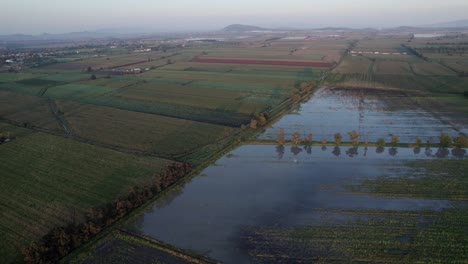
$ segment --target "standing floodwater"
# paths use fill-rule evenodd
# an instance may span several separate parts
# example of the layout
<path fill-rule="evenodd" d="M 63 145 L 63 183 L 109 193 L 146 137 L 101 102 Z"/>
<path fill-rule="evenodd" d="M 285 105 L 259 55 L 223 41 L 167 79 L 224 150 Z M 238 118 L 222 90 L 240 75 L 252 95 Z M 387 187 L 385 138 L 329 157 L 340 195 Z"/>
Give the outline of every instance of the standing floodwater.
<path fill-rule="evenodd" d="M 132 230 L 185 249 L 228 263 L 315 262 L 320 257 L 332 257 L 339 261 L 352 259 L 352 254 L 362 254 L 379 262 L 391 261 L 393 256 L 411 256 L 420 251 L 409 249 L 414 241 L 424 240 L 419 234 L 434 234 L 415 231 L 419 228 L 430 227 L 431 232 L 439 232 L 437 227 L 430 226 L 441 222 L 446 211 L 466 206 L 465 195 L 466 149 L 369 147 L 244 145 L 221 158 L 188 182 L 172 191 L 154 204 L 152 208 L 127 227 Z M 441 132 L 457 134 L 451 127 L 427 112 L 416 109 L 399 109 L 399 97 L 383 100 L 376 94 L 364 97 L 360 91 L 325 89 L 321 90 L 295 114 L 285 116 L 258 138 L 275 138 L 279 127 L 285 128 L 286 132 L 313 133 L 316 141 L 325 136 L 331 141 L 335 132 L 346 133 L 353 130 L 369 136 L 370 141 L 393 134 L 398 135 L 402 142 L 414 142 L 416 136 L 437 138 Z M 370 248 L 361 253 L 360 248 Z M 426 245 L 419 242 L 413 245 Z"/>
<path fill-rule="evenodd" d="M 395 156 L 389 155 L 390 147 L 381 152 L 375 148 L 359 148 L 355 150 L 349 147 L 334 148 L 330 147 L 324 150 L 320 147 L 303 148 L 299 153 L 290 146 L 285 146 L 283 152 L 276 146 L 247 145 L 239 148 L 219 160 L 185 185 L 154 204 L 153 208 L 134 223 L 132 229 L 136 229 L 145 234 L 182 248 L 191 250 L 228 263 L 250 263 L 241 234 L 247 228 L 283 227 L 324 224 L 321 213 L 316 210 L 353 210 L 357 209 L 374 210 L 438 210 L 453 206 L 452 202 L 445 200 L 376 197 L 365 194 L 356 194 L 347 190 L 346 186 L 356 184 L 366 179 L 371 179 L 386 175 L 396 177 L 404 174 L 409 169 L 402 161 L 409 160 L 439 159 L 434 155 L 427 157 L 428 152 L 437 153 L 436 149 L 424 150 L 416 155 L 413 149 L 398 149 Z M 350 220 L 346 218 L 333 220 L 338 222 Z M 450 154 L 449 158 L 457 159 Z"/>
<path fill-rule="evenodd" d="M 297 113 L 286 115 L 258 138 L 263 139 L 275 139 L 278 134 L 280 128 L 284 128 L 287 135 L 298 132 L 304 135 L 312 133 L 315 140 L 320 141 L 323 137 L 332 142 L 334 133 L 341 133 L 347 139 L 347 133 L 354 130 L 360 133 L 362 142 L 367 135 L 369 141 L 374 142 L 379 138 L 384 138 L 388 141 L 392 135 L 400 136 L 400 142 L 413 143 L 418 136 L 425 140 L 432 138 L 436 141 L 442 132 L 456 137 L 459 132 L 444 120 L 418 107 L 414 102 L 399 91 L 384 90 L 365 88 L 361 89 L 341 88 L 323 88 L 316 92 L 312 99 L 302 105 Z"/>

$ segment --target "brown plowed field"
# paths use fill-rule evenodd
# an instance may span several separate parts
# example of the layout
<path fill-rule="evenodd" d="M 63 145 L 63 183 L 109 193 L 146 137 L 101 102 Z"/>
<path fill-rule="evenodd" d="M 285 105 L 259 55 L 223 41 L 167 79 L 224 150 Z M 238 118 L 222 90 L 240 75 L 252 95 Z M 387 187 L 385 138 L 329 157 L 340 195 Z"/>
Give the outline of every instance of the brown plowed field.
<path fill-rule="evenodd" d="M 326 62 L 309 61 L 293 60 L 269 60 L 247 59 L 242 59 L 220 58 L 195 58 L 190 62 L 211 63 L 219 63 L 242 64 L 247 64 L 268 65 L 291 66 L 300 66 L 323 67 L 329 67 L 333 66 L 332 63 Z"/>

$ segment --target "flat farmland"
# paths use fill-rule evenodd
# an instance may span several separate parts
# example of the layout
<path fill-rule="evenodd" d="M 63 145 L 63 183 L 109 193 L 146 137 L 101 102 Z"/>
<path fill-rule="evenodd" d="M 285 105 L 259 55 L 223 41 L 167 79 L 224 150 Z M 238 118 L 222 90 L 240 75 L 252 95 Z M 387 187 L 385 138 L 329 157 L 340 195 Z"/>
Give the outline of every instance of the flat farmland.
<path fill-rule="evenodd" d="M 339 65 L 339 66 L 332 70 L 333 73 L 354 74 L 365 74 L 372 70 L 373 64 L 373 62 L 369 59 L 365 57 L 361 56 L 346 56 Z"/>
<path fill-rule="evenodd" d="M 200 58 L 196 58 L 191 61 L 193 62 L 208 63 L 239 64 L 243 64 L 268 65 L 291 66 L 317 67 L 330 67 L 334 64 L 327 62 L 316 61 L 284 60 L 270 60 L 248 59 L 244 59 L 224 58 L 202 57 Z"/>
<path fill-rule="evenodd" d="M 14 123 L 20 126 L 40 128 L 55 133 L 61 133 L 62 129 L 53 115 L 50 109 L 47 99 L 38 97 L 23 95 L 5 91 L 0 91 L 0 119 L 6 120 Z"/>
<path fill-rule="evenodd" d="M 74 70 L 82 70 L 88 67 L 97 70 L 101 69 L 118 67 L 122 65 L 136 64 L 139 63 L 148 62 L 149 59 L 159 59 L 163 56 L 161 52 L 150 52 L 146 53 L 137 53 L 122 55 L 107 56 L 93 57 L 75 61 L 66 63 L 61 63 L 50 65 L 45 68 L 51 69 Z"/>
<path fill-rule="evenodd" d="M 202 56 L 221 58 L 233 58 L 252 59 L 263 60 L 267 59 L 274 60 L 302 60 L 306 59 L 319 61 L 330 62 L 330 63 L 339 61 L 339 60 L 347 46 L 347 42 L 343 40 L 324 40 L 302 41 L 288 41 L 274 40 L 252 46 L 242 46 L 231 48 L 210 49 Z"/>
<path fill-rule="evenodd" d="M 238 130 L 228 127 L 179 119 L 149 114 L 129 111 L 99 106 L 83 104 L 71 102 L 59 101 L 57 104 L 59 109 L 64 112 L 64 118 L 69 122 L 74 135 L 90 141 L 110 147 L 115 147 L 130 150 L 136 150 L 159 156 L 168 157 L 182 155 L 195 150 L 201 147 L 232 136 Z"/>
<path fill-rule="evenodd" d="M 435 75 L 452 76 L 456 76 L 456 72 L 438 63 L 422 62 L 418 63 L 411 63 L 411 66 L 415 74 L 420 75 Z"/>
<path fill-rule="evenodd" d="M 21 258 L 19 254 L 21 248 L 28 245 L 45 234 L 56 225 L 62 225 L 73 221 L 75 214 L 80 219 L 87 208 L 104 204 L 115 199 L 119 196 L 127 193 L 130 188 L 147 182 L 165 168 L 167 160 L 148 157 L 139 157 L 93 146 L 42 133 L 27 132 L 23 129 L 13 141 L 0 145 L 1 175 L 0 181 L 1 197 L 0 207 L 2 214 L 0 221 L 0 259 L 2 263 L 18 262 Z M 19 130 L 6 126 L 0 126 L 3 130 Z"/>
<path fill-rule="evenodd" d="M 260 112 L 270 106 L 269 101 L 277 101 L 285 98 L 284 93 L 282 98 L 273 98 L 272 94 L 263 95 L 258 93 L 237 91 L 222 88 L 222 83 L 214 84 L 215 87 L 206 87 L 183 85 L 163 84 L 154 82 L 154 83 L 145 82 L 140 84 L 129 87 L 113 94 L 113 96 L 117 97 L 154 103 L 165 103 L 177 105 L 184 105 L 194 107 L 212 109 L 218 109 L 226 111 L 237 112 L 247 114 L 255 112 Z M 255 100 L 256 96 L 264 98 L 263 100 L 259 99 Z"/>
<path fill-rule="evenodd" d="M 373 70 L 375 74 L 385 74 L 404 75 L 411 75 L 412 73 L 408 63 L 407 62 L 395 61 L 379 61 L 374 64 L 374 66 Z"/>

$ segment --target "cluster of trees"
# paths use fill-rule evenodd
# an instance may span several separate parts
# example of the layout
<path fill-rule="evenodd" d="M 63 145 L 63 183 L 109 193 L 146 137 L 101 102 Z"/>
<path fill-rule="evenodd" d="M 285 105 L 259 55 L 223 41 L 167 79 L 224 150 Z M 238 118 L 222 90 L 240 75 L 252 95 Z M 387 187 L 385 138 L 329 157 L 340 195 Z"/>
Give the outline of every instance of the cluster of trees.
<path fill-rule="evenodd" d="M 249 123 L 250 128 L 255 129 L 259 126 L 263 126 L 267 124 L 267 122 L 270 118 L 270 113 L 268 112 L 264 112 L 259 114 L 257 113 L 255 113 L 251 119 L 250 124 Z"/>
<path fill-rule="evenodd" d="M 140 206 L 152 198 L 162 190 L 171 185 L 191 171 L 191 166 L 187 163 L 173 163 L 168 165 L 164 173 L 155 176 L 152 183 L 144 187 L 135 187 L 130 190 L 128 194 L 119 198 L 113 202 L 108 203 L 103 206 L 91 208 L 87 210 L 84 223 L 71 223 L 63 227 L 55 227 L 39 241 L 23 249 L 24 261 L 27 263 L 56 263 L 74 249 L 78 247 L 93 237 L 101 231 L 130 212 L 131 210 Z"/>
<path fill-rule="evenodd" d="M 317 82 L 314 80 L 309 80 L 311 81 L 303 82 L 299 85 L 299 88 L 296 88 L 292 89 L 290 95 L 292 100 L 297 103 L 298 102 L 301 100 L 302 96 L 307 94 L 311 92 L 313 89 L 313 88 L 317 87 Z"/>

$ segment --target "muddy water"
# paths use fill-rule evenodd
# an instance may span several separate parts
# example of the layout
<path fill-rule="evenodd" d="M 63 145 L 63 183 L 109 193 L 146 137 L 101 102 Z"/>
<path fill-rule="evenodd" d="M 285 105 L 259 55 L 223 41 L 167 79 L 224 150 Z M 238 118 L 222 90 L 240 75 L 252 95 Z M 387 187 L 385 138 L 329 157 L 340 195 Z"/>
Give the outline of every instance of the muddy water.
<path fill-rule="evenodd" d="M 359 183 L 361 180 L 385 175 L 397 176 L 405 170 L 404 161 L 418 159 L 437 159 L 437 149 L 424 149 L 417 154 L 411 149 L 384 150 L 342 147 L 338 150 L 333 147 L 324 149 L 320 147 L 304 148 L 300 151 L 288 145 L 283 149 L 276 146 L 249 145 L 240 147 L 219 160 L 185 185 L 154 204 L 153 208 L 140 217 L 130 228 L 179 247 L 197 252 L 227 263 L 249 263 L 250 259 L 244 252 L 240 238 L 240 231 L 246 227 L 280 227 L 315 224 L 320 224 L 321 216 L 313 211 L 320 209 L 337 209 L 438 210 L 453 206 L 450 201 L 407 198 L 388 198 L 349 193 L 343 186 Z M 451 155 L 450 151 L 446 158 L 460 158 Z"/>
<path fill-rule="evenodd" d="M 385 138 L 388 143 L 392 135 L 399 136 L 402 143 L 414 143 L 418 136 L 422 138 L 424 142 L 431 137 L 435 143 L 442 132 L 454 136 L 458 136 L 459 132 L 447 123 L 448 119 L 440 116 L 436 116 L 418 107 L 408 98 L 400 94 L 393 94 L 389 92 L 370 90 L 357 90 L 349 91 L 331 88 L 323 88 L 316 92 L 312 99 L 302 105 L 297 112 L 285 116 L 258 138 L 263 139 L 275 139 L 278 134 L 279 128 L 284 128 L 288 138 L 293 132 L 299 132 L 304 136 L 312 132 L 314 140 L 319 141 L 324 137 L 333 142 L 333 135 L 341 132 L 344 140 L 349 141 L 347 133 L 354 130 L 360 133 L 362 142 L 367 137 L 370 142 L 374 142 L 380 137 Z"/>

